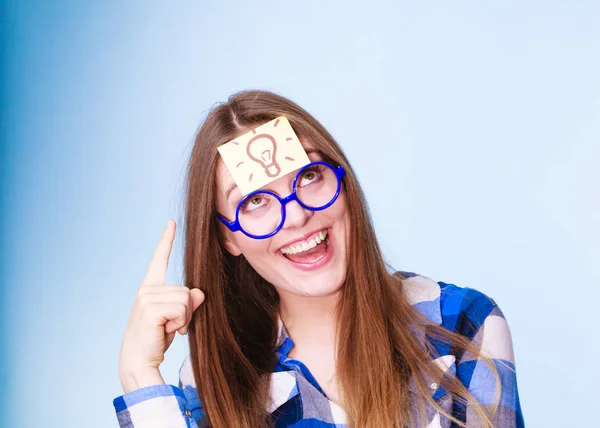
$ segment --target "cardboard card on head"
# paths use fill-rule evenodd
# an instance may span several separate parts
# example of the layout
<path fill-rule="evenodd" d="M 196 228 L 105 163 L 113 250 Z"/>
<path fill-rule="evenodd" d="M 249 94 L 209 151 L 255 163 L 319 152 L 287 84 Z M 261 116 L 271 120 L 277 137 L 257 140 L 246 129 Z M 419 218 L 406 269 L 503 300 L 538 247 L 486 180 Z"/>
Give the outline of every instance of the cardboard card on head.
<path fill-rule="evenodd" d="M 217 148 L 224 162 L 234 179 L 243 196 L 277 179 L 310 163 L 309 159 L 297 136 L 286 117 L 281 116 L 254 129 Z"/>

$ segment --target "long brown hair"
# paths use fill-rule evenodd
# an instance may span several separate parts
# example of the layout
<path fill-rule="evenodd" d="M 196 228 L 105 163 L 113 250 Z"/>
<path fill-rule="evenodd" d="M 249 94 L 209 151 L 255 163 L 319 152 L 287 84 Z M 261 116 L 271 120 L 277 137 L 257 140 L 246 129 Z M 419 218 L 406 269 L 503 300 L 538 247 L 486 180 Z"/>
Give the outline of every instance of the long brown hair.
<path fill-rule="evenodd" d="M 431 339 L 450 343 L 453 349 L 478 353 L 465 338 L 430 322 L 410 305 L 403 291 L 403 277 L 389 274 L 374 232 L 363 193 L 355 175 L 340 147 L 326 129 L 306 111 L 288 99 L 266 91 L 244 91 L 231 96 L 228 101 L 212 109 L 197 133 L 188 168 L 185 219 L 185 243 L 184 270 L 186 286 L 203 289 L 207 301 L 197 310 L 189 327 L 189 341 L 192 366 L 199 397 L 209 424 L 215 427 L 258 428 L 272 425 L 267 410 L 270 374 L 275 366 L 274 355 L 277 339 L 278 296 L 273 286 L 256 273 L 243 256 L 235 257 L 224 250 L 222 232 L 215 216 L 217 147 L 256 126 L 285 114 L 299 138 L 307 139 L 330 163 L 343 166 L 346 171 L 344 184 L 350 217 L 347 272 L 337 311 L 336 373 L 349 425 L 353 427 L 398 427 L 417 424 L 409 392 L 409 382 L 414 381 L 417 387 L 420 418 L 425 421 L 425 405 L 429 404 L 462 426 L 433 400 L 427 379 L 435 378 L 458 401 L 469 404 L 481 420 L 481 426 L 491 426 L 491 409 L 481 406 L 456 377 L 443 376 L 440 368 L 432 360 L 429 352 L 434 352 Z M 499 381 L 495 397 L 499 397 Z"/>

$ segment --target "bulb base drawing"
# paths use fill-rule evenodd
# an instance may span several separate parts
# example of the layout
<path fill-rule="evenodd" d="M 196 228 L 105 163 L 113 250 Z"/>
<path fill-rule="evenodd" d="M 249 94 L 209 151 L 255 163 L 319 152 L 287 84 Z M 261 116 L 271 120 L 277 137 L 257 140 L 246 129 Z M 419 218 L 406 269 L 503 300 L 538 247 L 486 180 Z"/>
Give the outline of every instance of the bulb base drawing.
<path fill-rule="evenodd" d="M 278 163 L 273 163 L 269 165 L 265 165 L 265 172 L 267 176 L 272 177 L 276 177 L 280 174 L 281 170 L 281 169 Z"/>

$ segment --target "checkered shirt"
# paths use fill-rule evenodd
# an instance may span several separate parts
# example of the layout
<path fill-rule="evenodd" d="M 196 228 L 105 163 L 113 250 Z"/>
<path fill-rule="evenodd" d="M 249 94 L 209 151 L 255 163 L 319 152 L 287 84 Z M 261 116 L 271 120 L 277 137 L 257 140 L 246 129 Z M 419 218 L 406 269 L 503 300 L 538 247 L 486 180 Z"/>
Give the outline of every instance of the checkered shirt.
<path fill-rule="evenodd" d="M 494 419 L 494 426 L 500 428 L 523 427 L 524 423 L 519 400 L 511 335 L 505 318 L 493 299 L 476 290 L 436 281 L 414 273 L 401 272 L 405 277 L 405 293 L 411 304 L 435 324 L 464 336 L 491 357 L 500 376 L 501 388 L 500 403 Z M 280 320 L 279 344 L 276 351 L 276 363 L 271 378 L 270 402 L 267 410 L 277 428 L 337 428 L 348 427 L 344 408 L 329 400 L 307 367 L 301 362 L 287 357 L 294 344 Z M 198 428 L 208 427 L 196 388 L 189 355 L 180 368 L 178 385 L 155 385 L 142 388 L 115 398 L 113 402 L 121 428 Z M 438 357 L 431 357 L 443 369 L 458 377 L 476 399 L 484 405 L 493 404 L 496 382 L 488 366 L 475 356 L 467 354 L 453 355 L 450 345 L 434 342 Z M 468 405 L 461 405 L 437 383 L 431 381 L 430 390 L 433 398 L 443 409 L 471 427 L 481 426 L 476 414 Z M 455 426 L 450 420 L 430 405 L 425 406 L 428 428 L 446 428 Z M 418 392 L 412 382 L 408 387 L 412 399 L 417 399 Z M 415 415 L 419 422 L 422 415 Z"/>

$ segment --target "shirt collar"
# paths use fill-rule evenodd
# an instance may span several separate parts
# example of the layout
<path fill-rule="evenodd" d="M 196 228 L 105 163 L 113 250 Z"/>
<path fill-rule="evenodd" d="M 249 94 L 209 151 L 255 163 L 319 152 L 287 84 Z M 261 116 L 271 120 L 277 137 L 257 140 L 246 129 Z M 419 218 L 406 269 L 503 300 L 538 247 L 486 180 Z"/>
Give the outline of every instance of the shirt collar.
<path fill-rule="evenodd" d="M 410 272 L 399 272 L 406 278 L 403 282 L 404 288 L 404 293 L 409 303 L 423 315 L 432 323 L 438 326 L 442 324 L 441 307 L 441 289 L 439 284 L 431 278 L 426 277 Z"/>

